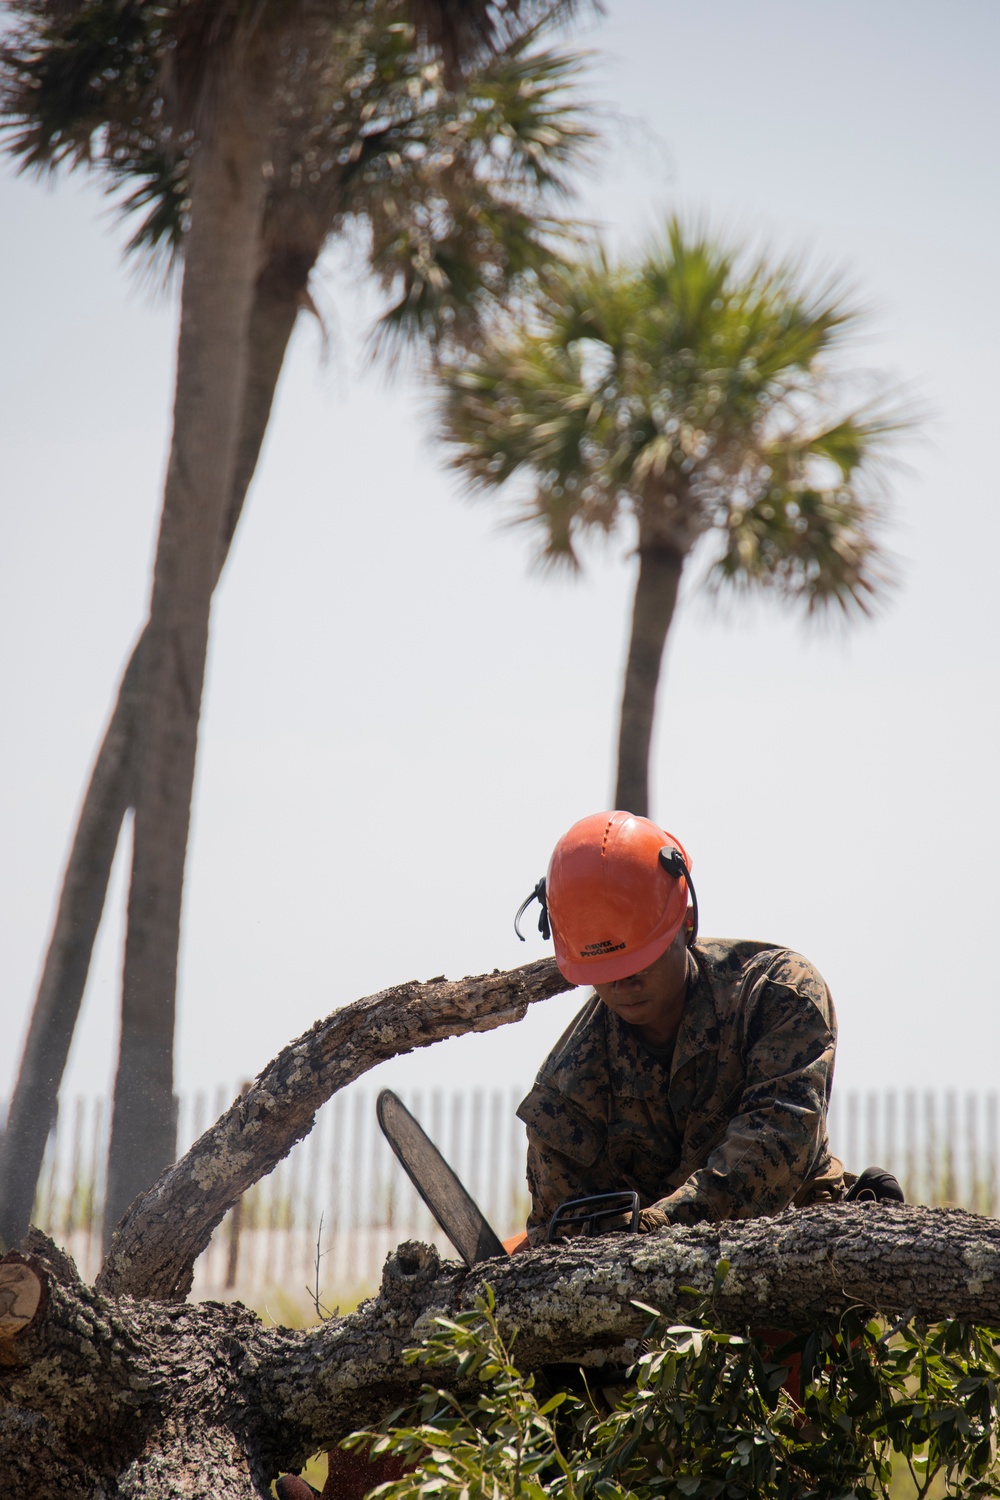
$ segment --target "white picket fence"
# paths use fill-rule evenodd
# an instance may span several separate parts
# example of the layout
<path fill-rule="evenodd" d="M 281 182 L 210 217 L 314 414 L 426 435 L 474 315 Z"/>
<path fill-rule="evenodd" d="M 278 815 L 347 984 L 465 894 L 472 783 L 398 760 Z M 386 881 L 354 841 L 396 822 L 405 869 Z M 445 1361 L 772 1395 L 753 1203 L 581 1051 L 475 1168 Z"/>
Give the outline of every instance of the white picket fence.
<path fill-rule="evenodd" d="M 282 1294 L 299 1304 L 312 1292 L 328 1307 L 376 1286 L 387 1253 L 404 1238 L 431 1240 L 448 1252 L 449 1247 L 389 1150 L 376 1124 L 373 1092 L 356 1084 L 338 1094 L 320 1111 L 314 1131 L 226 1217 L 196 1266 L 194 1296 L 243 1298 L 257 1304 Z M 834 1150 L 854 1171 L 873 1163 L 891 1168 L 902 1181 L 909 1201 L 963 1206 L 991 1216 L 1000 1211 L 1000 1108 L 997 1094 L 848 1092 L 835 1095 L 829 1129 Z M 524 1089 L 411 1092 L 403 1096 L 503 1237 L 523 1225 L 527 1208 L 524 1131 L 514 1112 Z M 99 1267 L 108 1109 L 103 1099 L 77 1099 L 63 1109 L 47 1149 L 34 1220 L 73 1255 L 83 1275 L 91 1280 Z M 201 1093 L 181 1100 L 178 1144 L 183 1151 L 228 1106 L 236 1090 L 219 1089 L 213 1099 Z"/>

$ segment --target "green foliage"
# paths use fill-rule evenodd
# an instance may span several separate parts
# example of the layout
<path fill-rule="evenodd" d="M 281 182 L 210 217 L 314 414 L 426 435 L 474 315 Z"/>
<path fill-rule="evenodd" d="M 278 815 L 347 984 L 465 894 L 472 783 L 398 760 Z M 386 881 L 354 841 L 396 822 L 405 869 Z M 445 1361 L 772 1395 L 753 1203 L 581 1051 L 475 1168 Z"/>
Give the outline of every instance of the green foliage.
<path fill-rule="evenodd" d="M 497 1325 L 492 1294 L 473 1311 L 445 1320 L 407 1358 L 429 1368 L 450 1366 L 458 1394 L 425 1385 L 418 1408 L 395 1416 L 380 1433 L 356 1434 L 345 1444 L 396 1455 L 414 1467 L 400 1480 L 377 1488 L 378 1500 L 544 1500 L 693 1500 L 848 1500 L 892 1500 L 903 1495 L 988 1496 L 1000 1492 L 997 1452 L 999 1359 L 993 1334 L 950 1322 L 923 1329 L 906 1320 L 889 1329 L 859 1311 L 795 1337 L 721 1331 L 708 1303 L 698 1304 L 685 1324 L 670 1324 L 656 1313 L 625 1388 L 601 1391 L 599 1369 L 585 1370 L 574 1384 L 554 1370 L 522 1376 Z M 783 1387 L 792 1357 L 801 1359 L 803 1379 L 801 1403 Z"/>
<path fill-rule="evenodd" d="M 568 229 L 550 211 L 595 137 L 583 118 L 587 107 L 574 93 L 582 65 L 578 54 L 544 45 L 545 24 L 565 9 L 555 2 L 529 7 L 539 19 L 454 79 L 437 56 L 420 45 L 410 0 L 345 0 L 281 45 L 268 176 L 264 253 L 312 265 L 327 235 L 353 230 L 365 237 L 369 266 L 390 297 L 379 335 L 391 349 L 415 338 L 454 339 L 553 258 Z M 0 51 L 0 128 L 22 169 L 42 171 L 85 164 L 96 168 L 124 212 L 140 220 L 128 248 L 154 263 L 182 252 L 201 136 L 213 117 L 194 85 L 207 66 L 201 22 L 211 22 L 211 9 L 181 0 L 16 0 L 17 21 Z"/>
<path fill-rule="evenodd" d="M 442 430 L 456 465 L 475 489 L 490 490 L 521 474 L 530 491 L 517 518 L 541 531 L 544 560 L 577 566 L 577 540 L 588 531 L 610 532 L 627 516 L 638 521 L 640 543 L 665 541 L 684 557 L 706 535 L 717 543 L 706 575 L 712 588 L 761 588 L 797 600 L 810 610 L 828 604 L 867 612 L 888 581 L 878 539 L 881 510 L 876 465 L 889 437 L 908 421 L 881 402 L 852 406 L 834 372 L 833 359 L 859 319 L 834 282 L 810 286 L 797 265 L 749 259 L 732 246 L 672 219 L 660 240 L 636 263 L 615 265 L 599 249 L 579 263 L 553 267 L 540 297 L 498 322 L 486 348 L 473 360 L 455 361 L 443 369 Z"/>

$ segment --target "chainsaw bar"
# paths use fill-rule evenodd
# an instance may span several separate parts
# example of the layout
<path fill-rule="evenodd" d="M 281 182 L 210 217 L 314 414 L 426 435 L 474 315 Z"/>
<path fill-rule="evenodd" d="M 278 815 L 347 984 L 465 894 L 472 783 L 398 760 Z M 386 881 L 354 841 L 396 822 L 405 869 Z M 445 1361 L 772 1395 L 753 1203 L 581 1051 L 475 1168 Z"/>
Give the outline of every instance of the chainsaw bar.
<path fill-rule="evenodd" d="M 436 1221 L 468 1266 L 493 1258 L 508 1255 L 503 1244 L 465 1187 L 418 1122 L 394 1092 L 385 1088 L 377 1095 L 376 1110 L 379 1126 L 401 1165 Z"/>

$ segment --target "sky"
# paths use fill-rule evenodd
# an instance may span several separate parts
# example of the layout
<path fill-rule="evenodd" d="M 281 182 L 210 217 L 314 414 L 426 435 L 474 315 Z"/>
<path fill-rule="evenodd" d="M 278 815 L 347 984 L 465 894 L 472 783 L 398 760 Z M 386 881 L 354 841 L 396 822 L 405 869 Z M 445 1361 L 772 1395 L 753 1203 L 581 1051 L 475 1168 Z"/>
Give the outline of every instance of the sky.
<path fill-rule="evenodd" d="M 993 1089 L 1000 1038 L 995 930 L 1000 898 L 998 802 L 996 379 L 1000 10 L 988 0 L 839 0 L 805 6 L 795 0 L 608 0 L 605 17 L 574 27 L 573 40 L 593 51 L 588 93 L 603 103 L 609 139 L 574 208 L 626 256 L 674 212 L 845 277 L 870 313 L 856 368 L 905 387 L 928 420 L 900 449 L 888 536 L 902 582 L 881 619 L 848 629 L 810 627 L 773 607 L 738 605 L 714 613 L 689 585 L 668 648 L 654 748 L 652 812 L 692 853 L 705 933 L 767 939 L 805 952 L 829 981 L 841 1017 L 837 1089 Z M 554 579 L 532 568 L 530 539 L 505 527 L 503 501 L 468 501 L 435 446 L 428 388 L 370 368 L 364 339 L 375 301 L 343 254 L 322 263 L 315 290 L 330 336 L 303 318 L 294 337 L 261 465 L 214 608 L 184 906 L 177 1057 L 182 1091 L 250 1078 L 286 1041 L 341 1004 L 402 980 L 507 968 L 548 952 L 530 921 L 524 946 L 513 936 L 512 913 L 544 870 L 553 842 L 577 818 L 608 805 L 634 564 L 627 533 L 589 554 L 582 579 Z M 125 236 L 93 182 L 22 179 L 0 169 L 0 997 L 7 1045 L 0 1055 L 0 1096 L 11 1087 L 80 798 L 124 662 L 144 616 L 169 427 L 177 292 L 156 293 L 122 262 Z M 382 1066 L 372 1083 L 525 1087 L 583 996 L 537 1004 L 518 1026 L 446 1043 Z M 127 852 L 124 840 L 64 1088 L 97 1095 L 113 1078 Z"/>

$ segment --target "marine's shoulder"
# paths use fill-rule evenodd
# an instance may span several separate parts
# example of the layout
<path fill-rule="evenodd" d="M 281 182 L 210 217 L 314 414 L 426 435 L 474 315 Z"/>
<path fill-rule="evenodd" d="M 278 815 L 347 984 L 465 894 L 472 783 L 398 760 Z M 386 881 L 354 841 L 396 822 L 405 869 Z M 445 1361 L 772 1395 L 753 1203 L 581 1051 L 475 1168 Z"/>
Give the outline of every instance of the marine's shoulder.
<path fill-rule="evenodd" d="M 699 965 L 712 975 L 735 977 L 746 971 L 751 965 L 759 966 L 762 961 L 767 962 L 770 955 L 778 956 L 791 952 L 780 945 L 757 940 L 722 938 L 699 938 L 692 949 Z"/>
<path fill-rule="evenodd" d="M 759 940 L 708 938 L 697 942 L 694 947 L 695 959 L 713 989 L 732 987 L 741 989 L 747 981 L 753 982 L 766 976 L 773 983 L 796 987 L 803 983 L 824 985 L 822 979 L 814 965 L 802 955 L 782 945 Z"/>

